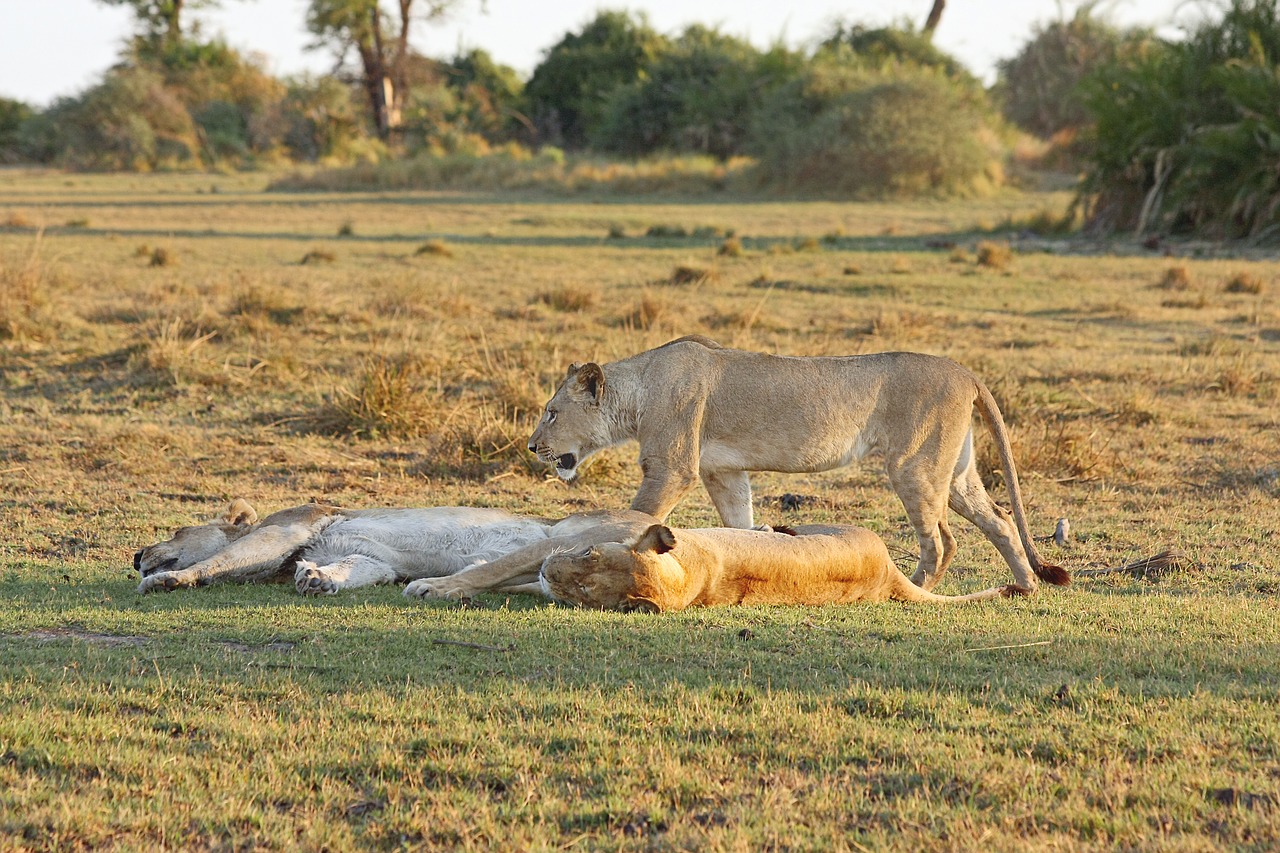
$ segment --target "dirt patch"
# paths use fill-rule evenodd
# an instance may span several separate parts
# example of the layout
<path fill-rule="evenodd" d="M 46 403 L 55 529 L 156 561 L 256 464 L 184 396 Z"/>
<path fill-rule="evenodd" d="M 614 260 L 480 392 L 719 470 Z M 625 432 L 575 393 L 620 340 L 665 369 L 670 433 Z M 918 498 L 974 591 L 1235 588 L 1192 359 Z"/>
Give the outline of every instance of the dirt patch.
<path fill-rule="evenodd" d="M 39 642 L 48 642 L 72 639 L 110 648 L 129 647 L 140 647 L 149 642 L 149 638 L 140 636 L 105 634 L 87 631 L 76 628 L 52 628 L 50 629 L 40 629 L 16 635 L 20 639 L 33 640 Z"/>

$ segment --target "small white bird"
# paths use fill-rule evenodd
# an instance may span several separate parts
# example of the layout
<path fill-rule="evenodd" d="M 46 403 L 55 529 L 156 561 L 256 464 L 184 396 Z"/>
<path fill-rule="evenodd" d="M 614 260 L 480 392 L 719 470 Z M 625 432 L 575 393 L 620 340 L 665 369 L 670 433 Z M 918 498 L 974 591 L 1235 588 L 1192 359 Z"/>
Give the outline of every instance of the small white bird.
<path fill-rule="evenodd" d="M 1070 524 L 1067 518 L 1063 517 L 1058 519 L 1053 537 L 1055 543 L 1060 547 L 1065 547 L 1069 541 L 1070 533 Z"/>

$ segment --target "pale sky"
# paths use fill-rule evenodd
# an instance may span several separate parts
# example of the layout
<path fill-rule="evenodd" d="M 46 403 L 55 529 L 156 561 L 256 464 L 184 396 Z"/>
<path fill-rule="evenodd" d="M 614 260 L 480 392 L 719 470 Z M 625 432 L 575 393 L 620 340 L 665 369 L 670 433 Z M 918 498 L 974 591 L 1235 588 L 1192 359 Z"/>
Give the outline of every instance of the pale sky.
<path fill-rule="evenodd" d="M 463 0 L 445 23 L 419 22 L 413 40 L 420 53 L 446 59 L 460 49 L 483 48 L 527 77 L 547 49 L 569 31 L 577 31 L 600 9 L 643 11 L 658 31 L 673 34 L 692 22 L 713 25 L 762 47 L 779 40 L 795 48 L 814 44 L 837 18 L 876 26 L 907 18 L 920 25 L 931 6 L 931 0 L 720 0 L 488 0 L 483 9 L 480 0 Z M 77 94 L 100 79 L 102 72 L 114 63 L 134 24 L 129 10 L 92 0 L 0 0 L 0 95 L 43 107 L 57 97 Z M 1069 14 L 1079 4 L 1074 0 L 949 0 L 934 41 L 990 83 L 996 61 L 1016 54 L 1035 24 Z M 306 0 L 225 0 L 222 7 L 188 16 L 202 23 L 205 35 L 222 34 L 233 48 L 266 56 L 268 70 L 277 75 L 330 71 L 333 61 L 325 52 L 304 50 L 310 39 L 304 28 Z M 1191 0 L 1111 0 L 1100 5 L 1119 24 L 1152 26 L 1168 36 L 1181 32 L 1176 23 L 1197 19 L 1204 5 Z"/>

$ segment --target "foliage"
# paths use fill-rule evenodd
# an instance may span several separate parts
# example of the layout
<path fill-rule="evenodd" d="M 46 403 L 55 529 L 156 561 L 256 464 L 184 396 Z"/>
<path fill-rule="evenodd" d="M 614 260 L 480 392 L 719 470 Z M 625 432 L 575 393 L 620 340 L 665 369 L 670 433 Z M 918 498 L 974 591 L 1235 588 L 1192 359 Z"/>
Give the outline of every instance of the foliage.
<path fill-rule="evenodd" d="M 568 33 L 550 49 L 525 86 L 531 112 L 541 142 L 573 149 L 583 148 L 601 123 L 608 97 L 616 88 L 636 82 L 646 73 L 656 58 L 668 48 L 668 41 L 649 26 L 643 15 L 635 19 L 626 11 L 601 11 L 577 33 Z"/>
<path fill-rule="evenodd" d="M 350 89 L 328 75 L 317 77 L 304 76 L 290 80 L 281 108 L 281 115 L 285 125 L 283 141 L 293 158 L 302 160 L 346 162 L 352 159 L 366 146 L 361 122 L 351 98 Z"/>
<path fill-rule="evenodd" d="M 408 94 L 410 70 L 414 60 L 409 47 L 411 25 L 415 18 L 433 19 L 445 15 L 458 0 L 422 0 L 414 10 L 415 0 L 399 0 L 397 14 L 393 16 L 387 13 L 378 0 L 309 0 L 306 17 L 306 28 L 318 39 L 312 47 L 327 46 L 341 62 L 353 49 L 359 58 L 361 86 L 366 96 L 372 126 L 385 141 L 400 124 L 400 114 Z"/>
<path fill-rule="evenodd" d="M 1120 30 L 1095 13 L 1095 2 L 1081 5 L 1069 20 L 1059 20 L 1037 26 L 1030 39 L 1014 57 L 999 62 L 995 94 L 1006 118 L 1023 129 L 1046 138 L 1065 130 L 1079 130 L 1090 121 L 1080 87 L 1081 82 L 1101 67 L 1136 57 L 1152 37 L 1146 30 Z"/>
<path fill-rule="evenodd" d="M 748 42 L 699 25 L 690 26 L 654 60 L 643 76 L 617 88 L 608 96 L 600 122 L 590 136 L 595 149 L 630 156 L 642 156 L 660 151 L 705 153 L 722 159 L 743 153 L 752 117 L 760 100 L 799 69 L 801 58 L 780 46 L 762 54 Z"/>
<path fill-rule="evenodd" d="M 752 150 L 759 156 L 761 178 L 765 184 L 783 189 L 865 196 L 968 193 L 985 189 L 1000 180 L 994 134 L 990 128 L 991 110 L 981 91 L 936 69 L 902 66 L 892 71 L 871 69 L 827 58 L 816 61 L 794 80 L 780 87 L 760 109 L 752 130 Z"/>
<path fill-rule="evenodd" d="M 13 162 L 21 158 L 22 150 L 21 133 L 23 125 L 35 115 L 35 111 L 28 105 L 19 101 L 0 97 L 0 164 Z"/>
<path fill-rule="evenodd" d="M 1090 168 L 1082 189 L 1088 197 L 1090 225 L 1095 230 L 1157 230 L 1222 237 L 1274 238 L 1280 234 L 1280 174 L 1275 165 L 1280 156 L 1280 68 L 1280 10 L 1269 0 L 1233 0 L 1221 20 L 1205 22 L 1184 41 L 1159 45 L 1132 63 L 1107 66 L 1094 79 L 1086 102 L 1096 122 Z"/>
<path fill-rule="evenodd" d="M 857 63 L 872 68 L 905 65 L 939 69 L 948 76 L 978 85 L 976 78 L 955 58 L 935 46 L 927 33 L 917 31 L 911 23 L 905 22 L 896 26 L 875 28 L 838 21 L 820 45 L 818 55 L 846 52 L 856 58 Z"/>
<path fill-rule="evenodd" d="M 99 170 L 145 170 L 194 164 L 198 158 L 200 146 L 195 123 L 174 92 L 166 87 L 160 74 L 141 68 L 123 68 L 109 72 L 103 82 L 76 98 L 59 100 L 49 111 L 50 122 L 58 134 L 57 149 L 53 156 L 58 163 L 75 168 Z"/>
<path fill-rule="evenodd" d="M 520 135 L 527 136 L 530 128 L 524 97 L 524 82 L 512 67 L 497 62 L 483 49 L 473 49 L 454 57 L 443 69 L 447 86 L 456 93 L 458 107 L 449 118 L 454 123 L 495 143 L 510 141 Z"/>
<path fill-rule="evenodd" d="M 163 45 L 178 46 L 184 39 L 182 18 L 185 12 L 219 6 L 222 0 L 97 0 L 102 3 L 113 6 L 126 6 L 132 8 L 139 28 L 138 41 L 158 49 Z"/>

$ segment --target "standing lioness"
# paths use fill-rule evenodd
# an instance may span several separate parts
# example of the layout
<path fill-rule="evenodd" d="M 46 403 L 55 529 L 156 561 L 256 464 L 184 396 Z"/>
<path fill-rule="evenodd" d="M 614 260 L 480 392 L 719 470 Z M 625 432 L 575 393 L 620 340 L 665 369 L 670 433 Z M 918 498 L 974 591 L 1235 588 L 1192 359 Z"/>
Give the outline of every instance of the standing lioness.
<path fill-rule="evenodd" d="M 725 525 L 745 529 L 754 523 L 748 471 L 815 472 L 843 466 L 858 458 L 878 454 L 919 538 L 920 557 L 913 581 L 928 591 L 940 580 L 956 549 L 946 518 L 947 505 L 980 528 L 1006 559 L 1022 592 L 1035 591 L 1037 576 L 1053 584 L 1068 584 L 1067 572 L 1040 559 L 1029 533 L 1005 423 L 988 389 L 974 374 L 949 359 L 914 353 L 888 353 L 842 357 L 785 357 L 728 349 L 702 337 L 686 337 L 615 363 L 573 365 L 549 402 L 528 447 L 563 477 L 571 480 L 582 461 L 599 450 L 633 438 L 639 441 L 643 481 L 630 507 L 663 520 L 700 477 Z M 1012 504 L 1013 517 L 989 497 L 975 468 L 971 419 L 976 408 L 995 440 Z"/>

